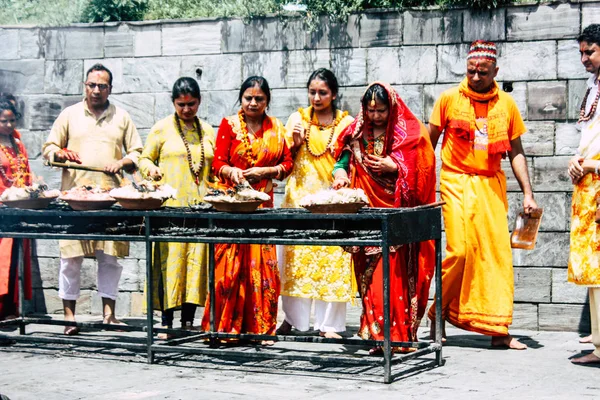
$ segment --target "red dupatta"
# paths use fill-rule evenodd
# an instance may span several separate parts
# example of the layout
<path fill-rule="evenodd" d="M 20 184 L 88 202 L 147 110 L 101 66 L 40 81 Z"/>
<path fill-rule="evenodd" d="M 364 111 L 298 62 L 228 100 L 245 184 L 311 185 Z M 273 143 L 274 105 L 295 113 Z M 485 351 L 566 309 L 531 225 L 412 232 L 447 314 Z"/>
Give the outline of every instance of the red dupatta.
<path fill-rule="evenodd" d="M 369 170 L 361 160 L 366 151 L 363 139 L 365 130 L 371 125 L 366 111 L 362 107 L 356 119 L 339 136 L 334 148 L 334 157 L 338 160 L 344 150 L 351 150 L 350 175 L 351 182 L 366 180 L 370 181 L 372 188 L 372 193 L 367 193 L 374 207 L 410 207 L 432 201 L 429 195 L 422 196 L 418 187 L 421 174 L 418 173 L 420 168 L 417 164 L 424 162 L 425 168 L 435 167 L 435 159 L 432 150 L 429 155 L 425 155 L 429 160 L 419 160 L 423 152 L 418 150 L 420 141 L 427 136 L 425 127 L 408 108 L 394 89 L 386 83 L 374 82 L 369 87 L 377 84 L 382 86 L 388 94 L 389 114 L 383 152 L 383 156 L 389 155 L 398 167 L 398 173 L 381 176 Z M 364 185 L 359 185 L 364 189 Z"/>

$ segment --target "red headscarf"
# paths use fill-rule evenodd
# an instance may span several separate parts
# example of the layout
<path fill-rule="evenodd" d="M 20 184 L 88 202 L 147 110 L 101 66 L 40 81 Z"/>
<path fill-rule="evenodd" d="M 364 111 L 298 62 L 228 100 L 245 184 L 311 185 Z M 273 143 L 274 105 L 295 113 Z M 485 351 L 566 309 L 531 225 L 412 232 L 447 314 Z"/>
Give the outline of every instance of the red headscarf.
<path fill-rule="evenodd" d="M 394 207 L 410 207 L 430 201 L 430 194 L 423 196 L 418 193 L 423 179 L 431 180 L 431 173 L 433 169 L 433 189 L 435 185 L 435 158 L 432 147 L 419 146 L 420 141 L 428 139 L 428 134 L 424 126 L 408 108 L 394 89 L 388 84 L 381 82 L 375 82 L 368 86 L 381 85 L 388 94 L 389 112 L 385 141 L 382 156 L 390 156 L 399 168 L 397 177 L 386 177 L 367 171 L 376 182 L 390 190 L 394 190 Z M 350 143 L 358 139 L 363 155 L 365 151 L 362 141 L 363 130 L 371 125 L 366 111 L 363 107 L 361 102 L 361 110 L 356 118 L 339 136 L 334 148 L 334 157 L 338 160 L 344 150 L 351 150 Z M 425 159 L 421 159 L 424 149 L 427 153 Z M 428 169 L 425 174 L 421 173 L 424 169 Z M 426 192 L 431 192 L 429 187 Z"/>

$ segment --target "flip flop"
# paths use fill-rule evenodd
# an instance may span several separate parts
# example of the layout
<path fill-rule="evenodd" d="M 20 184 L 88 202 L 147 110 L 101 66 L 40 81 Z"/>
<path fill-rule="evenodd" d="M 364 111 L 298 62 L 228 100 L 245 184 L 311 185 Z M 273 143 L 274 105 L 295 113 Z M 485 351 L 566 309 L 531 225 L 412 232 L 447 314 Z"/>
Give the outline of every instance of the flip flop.
<path fill-rule="evenodd" d="M 79 334 L 80 332 L 80 328 L 76 326 L 66 326 L 64 330 L 64 334 L 69 336 L 73 336 Z"/>

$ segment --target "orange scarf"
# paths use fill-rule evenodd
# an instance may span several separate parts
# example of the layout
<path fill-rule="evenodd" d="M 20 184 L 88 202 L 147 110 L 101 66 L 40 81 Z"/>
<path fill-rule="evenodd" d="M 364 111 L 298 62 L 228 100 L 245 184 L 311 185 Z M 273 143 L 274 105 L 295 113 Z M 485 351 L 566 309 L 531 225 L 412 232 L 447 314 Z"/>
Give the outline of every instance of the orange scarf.
<path fill-rule="evenodd" d="M 499 96 L 500 90 L 495 80 L 489 92 L 483 93 L 478 93 L 474 91 L 469 87 L 467 77 L 459 84 L 459 95 L 452 109 L 446 130 L 462 138 L 470 141 L 474 141 L 476 126 L 476 116 L 473 101 L 487 103 L 488 108 L 487 119 L 488 147 L 488 155 L 503 153 L 511 150 L 510 140 L 508 134 L 508 114 L 505 100 Z"/>

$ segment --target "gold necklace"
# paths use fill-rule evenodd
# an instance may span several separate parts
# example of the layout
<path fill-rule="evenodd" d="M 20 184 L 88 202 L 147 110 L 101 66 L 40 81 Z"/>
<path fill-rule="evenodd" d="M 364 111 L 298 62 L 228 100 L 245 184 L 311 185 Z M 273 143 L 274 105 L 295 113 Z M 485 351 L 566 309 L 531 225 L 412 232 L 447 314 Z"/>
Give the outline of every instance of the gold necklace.
<path fill-rule="evenodd" d="M 306 134 L 305 145 L 308 152 L 315 158 L 319 158 L 328 152 L 330 146 L 332 142 L 336 127 L 339 123 L 347 114 L 347 112 L 343 112 L 337 119 L 336 116 L 336 111 L 337 110 L 333 109 L 333 117 L 331 125 L 322 125 L 317 122 L 316 125 L 321 132 L 327 129 L 331 129 L 327 144 L 322 152 L 317 154 L 311 149 L 310 140 L 310 135 L 312 128 L 313 124 L 314 112 L 314 108 L 311 109 L 310 117 L 308 122 L 309 126 Z M 303 115 L 302 109 L 300 109 L 300 114 Z"/>

